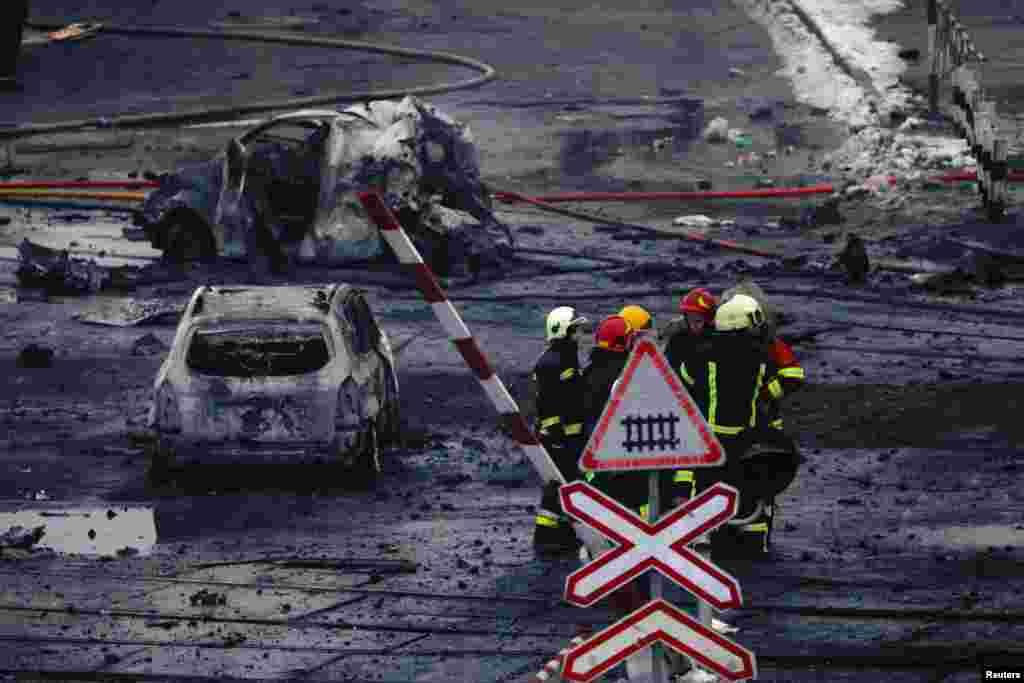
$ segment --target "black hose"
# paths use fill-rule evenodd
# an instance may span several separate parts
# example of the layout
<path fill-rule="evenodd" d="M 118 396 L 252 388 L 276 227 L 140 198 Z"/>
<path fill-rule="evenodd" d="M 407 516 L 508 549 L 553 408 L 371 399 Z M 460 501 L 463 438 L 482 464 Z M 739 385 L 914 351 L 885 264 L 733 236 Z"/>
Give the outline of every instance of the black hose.
<path fill-rule="evenodd" d="M 555 256 L 559 256 L 589 260 L 627 266 L 637 265 L 634 262 L 626 259 L 589 255 L 584 253 L 549 249 L 517 247 L 513 250 L 520 253 Z"/>
<path fill-rule="evenodd" d="M 983 333 L 976 333 L 945 330 L 897 327 L 888 325 L 878 325 L 827 317 L 812 316 L 812 319 L 818 321 L 841 323 L 853 327 L 899 332 L 909 332 L 921 334 L 927 334 L 977 338 L 992 340 L 1017 341 L 1024 342 L 1024 337 L 998 335 Z"/>
<path fill-rule="evenodd" d="M 1024 363 L 1024 357 L 1003 357 L 979 354 L 967 354 L 962 352 L 952 353 L 936 351 L 913 349 L 898 349 L 848 345 L 836 346 L 815 344 L 812 348 L 816 350 L 823 350 L 874 354 L 929 358 L 944 358 L 975 361 L 985 363 L 1004 363 L 1015 364 Z M 969 368 L 964 372 L 970 372 Z"/>
<path fill-rule="evenodd" d="M 486 63 L 456 54 L 430 50 L 420 50 L 355 41 L 304 36 L 292 34 L 257 31 L 219 31 L 184 29 L 165 27 L 135 27 L 108 25 L 100 30 L 112 34 L 250 41 L 312 47 L 323 47 L 367 51 L 411 59 L 418 59 L 467 67 L 479 71 L 481 75 L 468 80 L 402 89 L 371 90 L 355 93 L 340 91 L 320 96 L 258 102 L 228 107 L 194 109 L 186 112 L 115 117 L 108 119 L 81 119 L 48 124 L 27 124 L 9 129 L 0 129 L 0 139 L 20 138 L 34 135 L 76 131 L 91 128 L 144 128 L 233 119 L 245 115 L 284 109 L 293 109 L 345 102 L 363 102 L 369 100 L 396 98 L 408 95 L 430 95 L 477 87 L 495 78 L 496 70 Z M 46 30 L 61 28 L 63 24 L 44 24 L 29 22 L 29 27 Z"/>

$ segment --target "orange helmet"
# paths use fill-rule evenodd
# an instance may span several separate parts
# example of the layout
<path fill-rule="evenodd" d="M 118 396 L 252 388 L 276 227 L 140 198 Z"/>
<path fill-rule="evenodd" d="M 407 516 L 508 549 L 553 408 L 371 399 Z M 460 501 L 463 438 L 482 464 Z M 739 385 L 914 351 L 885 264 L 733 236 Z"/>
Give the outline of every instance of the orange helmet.
<path fill-rule="evenodd" d="M 595 332 L 595 342 L 597 347 L 618 352 L 628 352 L 632 347 L 636 332 L 626 319 L 618 314 L 606 318 L 600 323 Z"/>
<path fill-rule="evenodd" d="M 652 326 L 652 319 L 650 313 L 643 308 L 637 305 L 627 305 L 619 311 L 618 315 L 625 318 L 635 330 L 649 330 Z"/>
<path fill-rule="evenodd" d="M 695 288 L 689 292 L 681 299 L 679 308 L 682 313 L 694 313 L 703 315 L 709 323 L 713 321 L 715 313 L 719 303 L 718 299 L 707 290 L 703 288 Z"/>

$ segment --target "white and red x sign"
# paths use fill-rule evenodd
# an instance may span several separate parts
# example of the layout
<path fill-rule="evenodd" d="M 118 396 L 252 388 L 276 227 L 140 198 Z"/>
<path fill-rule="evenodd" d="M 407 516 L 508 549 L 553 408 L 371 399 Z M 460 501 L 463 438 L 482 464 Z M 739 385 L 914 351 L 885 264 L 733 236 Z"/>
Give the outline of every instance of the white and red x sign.
<path fill-rule="evenodd" d="M 565 656 L 561 676 L 565 681 L 582 682 L 591 681 L 645 648 L 660 641 L 730 681 L 739 681 L 756 677 L 756 659 L 751 652 L 718 634 L 661 598 L 647 604 L 569 651 Z"/>
<path fill-rule="evenodd" d="M 735 516 L 739 492 L 728 485 L 717 483 L 686 503 L 678 507 L 654 524 L 650 524 L 633 512 L 586 483 L 577 481 L 560 487 L 560 495 L 564 511 L 577 520 L 593 528 L 618 545 L 567 578 L 565 596 L 567 601 L 577 606 L 588 607 L 652 568 L 719 609 L 738 607 L 743 603 L 739 585 L 735 579 L 685 546 Z"/>

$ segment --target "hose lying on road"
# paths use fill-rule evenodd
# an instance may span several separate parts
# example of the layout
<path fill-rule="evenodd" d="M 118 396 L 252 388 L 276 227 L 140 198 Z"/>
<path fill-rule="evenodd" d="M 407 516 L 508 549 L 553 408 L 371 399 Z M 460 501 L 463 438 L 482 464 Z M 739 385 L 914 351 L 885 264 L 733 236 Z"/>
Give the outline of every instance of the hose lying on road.
<path fill-rule="evenodd" d="M 404 58 L 463 66 L 479 72 L 479 76 L 461 81 L 401 89 L 397 88 L 355 92 L 341 90 L 318 96 L 264 101 L 225 107 L 205 107 L 179 113 L 137 115 L 95 119 L 84 119 L 44 124 L 26 124 L 7 129 L 0 128 L 0 139 L 20 138 L 35 135 L 77 131 L 93 128 L 153 128 L 205 121 L 228 120 L 245 115 L 287 109 L 297 109 L 346 102 L 355 103 L 381 99 L 439 94 L 477 87 L 495 78 L 497 72 L 490 65 L 468 57 L 446 52 L 413 49 L 355 41 L 314 37 L 278 32 L 252 31 L 215 31 L 172 28 L 107 25 L 100 30 L 108 34 L 156 37 L 199 38 L 221 40 L 248 41 L 308 47 L 321 47 L 371 52 Z M 61 28 L 62 24 L 39 24 L 31 21 L 29 27 L 46 30 Z"/>
<path fill-rule="evenodd" d="M 588 213 L 571 210 L 563 209 L 541 200 L 513 192 L 502 191 L 498 193 L 519 202 L 524 202 L 554 213 L 594 223 L 614 226 L 649 234 L 661 235 L 713 245 L 739 252 L 770 258 L 782 258 L 787 255 L 765 250 L 758 249 L 727 240 L 719 240 L 705 237 L 696 233 L 686 232 L 674 232 L 605 218 Z"/>
<path fill-rule="evenodd" d="M 414 275 L 422 297 L 431 307 L 434 314 L 493 405 L 507 431 L 520 448 L 544 483 L 555 481 L 564 485 L 565 478 L 541 443 L 533 433 L 518 406 L 461 318 L 457 310 L 441 288 L 429 266 L 425 263 L 395 216 L 387 207 L 380 196 L 373 192 L 363 192 L 357 195 L 366 213 L 378 227 L 402 265 Z M 574 523 L 572 527 L 594 558 L 606 547 L 605 541 L 595 532 L 579 523 Z"/>
<path fill-rule="evenodd" d="M 154 189 L 160 186 L 159 182 L 147 180 L 117 180 L 113 181 L 18 181 L 0 182 L 0 192 L 5 192 L 13 190 L 47 190 L 68 189 L 89 190 L 112 189 Z"/>
<path fill-rule="evenodd" d="M 934 177 L 933 180 L 945 182 L 977 182 L 978 179 L 976 171 L 969 169 Z M 1014 172 L 1007 173 L 1007 182 L 1024 182 L 1024 173 Z"/>
<path fill-rule="evenodd" d="M 771 188 L 752 190 L 729 191 L 675 192 L 587 192 L 563 193 L 533 197 L 535 201 L 550 203 L 596 201 L 604 202 L 617 201 L 639 201 L 733 199 L 783 198 L 825 194 L 834 194 L 835 188 L 830 183 L 800 188 Z M 510 192 L 500 191 L 494 193 L 493 197 L 501 202 L 512 203 L 526 201 L 521 194 Z"/>
<path fill-rule="evenodd" d="M 140 202 L 145 200 L 147 192 L 132 192 L 128 191 L 122 192 L 80 191 L 71 190 L 67 191 L 38 189 L 18 189 L 16 190 L 0 190 L 0 201 L 10 198 L 29 198 L 33 197 L 42 198 L 63 199 L 67 200 L 74 199 L 96 200 L 130 202 Z"/>
<path fill-rule="evenodd" d="M 120 205 L 70 201 L 61 201 L 45 199 L 10 197 L 0 197 L 0 204 L 7 206 L 13 206 L 27 208 L 66 210 L 100 210 L 123 213 L 135 213 L 137 209 Z"/>
<path fill-rule="evenodd" d="M 891 306 L 895 308 L 910 308 L 967 315 L 988 316 L 1002 320 L 1024 321 L 1024 311 L 938 303 L 885 296 L 871 296 L 854 292 L 831 292 L 820 289 L 794 289 L 762 287 L 767 295 L 825 299 L 847 302 L 854 301 Z M 694 287 L 708 285 L 705 281 L 687 286 L 609 291 L 576 291 L 568 295 L 573 301 L 592 300 L 619 301 L 649 297 L 678 297 L 686 294 Z M 452 296 L 460 301 L 494 303 L 530 300 L 561 300 L 566 298 L 566 293 L 545 291 L 517 294 L 482 296 Z M 415 297 L 395 296 L 395 299 L 419 299 Z"/>

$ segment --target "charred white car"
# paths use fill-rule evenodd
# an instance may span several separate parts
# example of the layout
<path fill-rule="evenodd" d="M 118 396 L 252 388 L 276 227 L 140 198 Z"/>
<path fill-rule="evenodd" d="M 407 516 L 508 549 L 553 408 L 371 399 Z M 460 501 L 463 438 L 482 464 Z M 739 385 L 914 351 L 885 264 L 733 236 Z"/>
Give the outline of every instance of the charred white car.
<path fill-rule="evenodd" d="M 158 176 L 159 187 L 147 196 L 139 221 L 153 246 L 175 261 L 222 257 L 296 262 L 341 263 L 374 259 L 386 255 L 377 227 L 364 213 L 356 193 L 371 188 L 378 189 L 431 261 L 444 270 L 448 263 L 462 264 L 469 254 L 492 260 L 511 245 L 511 232 L 494 218 L 489 194 L 481 181 L 476 148 L 468 128 L 412 96 L 399 101 L 378 100 L 340 110 L 304 110 L 281 115 L 256 126 L 230 142 L 225 152 L 212 160 Z"/>
<path fill-rule="evenodd" d="M 398 386 L 394 359 L 386 334 L 378 325 L 361 291 L 342 284 L 318 286 L 273 286 L 199 287 L 193 294 L 176 331 L 174 342 L 156 377 L 149 424 L 156 437 L 152 450 L 151 477 L 158 482 L 165 480 L 176 466 L 197 463 L 338 463 L 370 473 L 380 470 L 380 447 L 400 437 Z"/>

